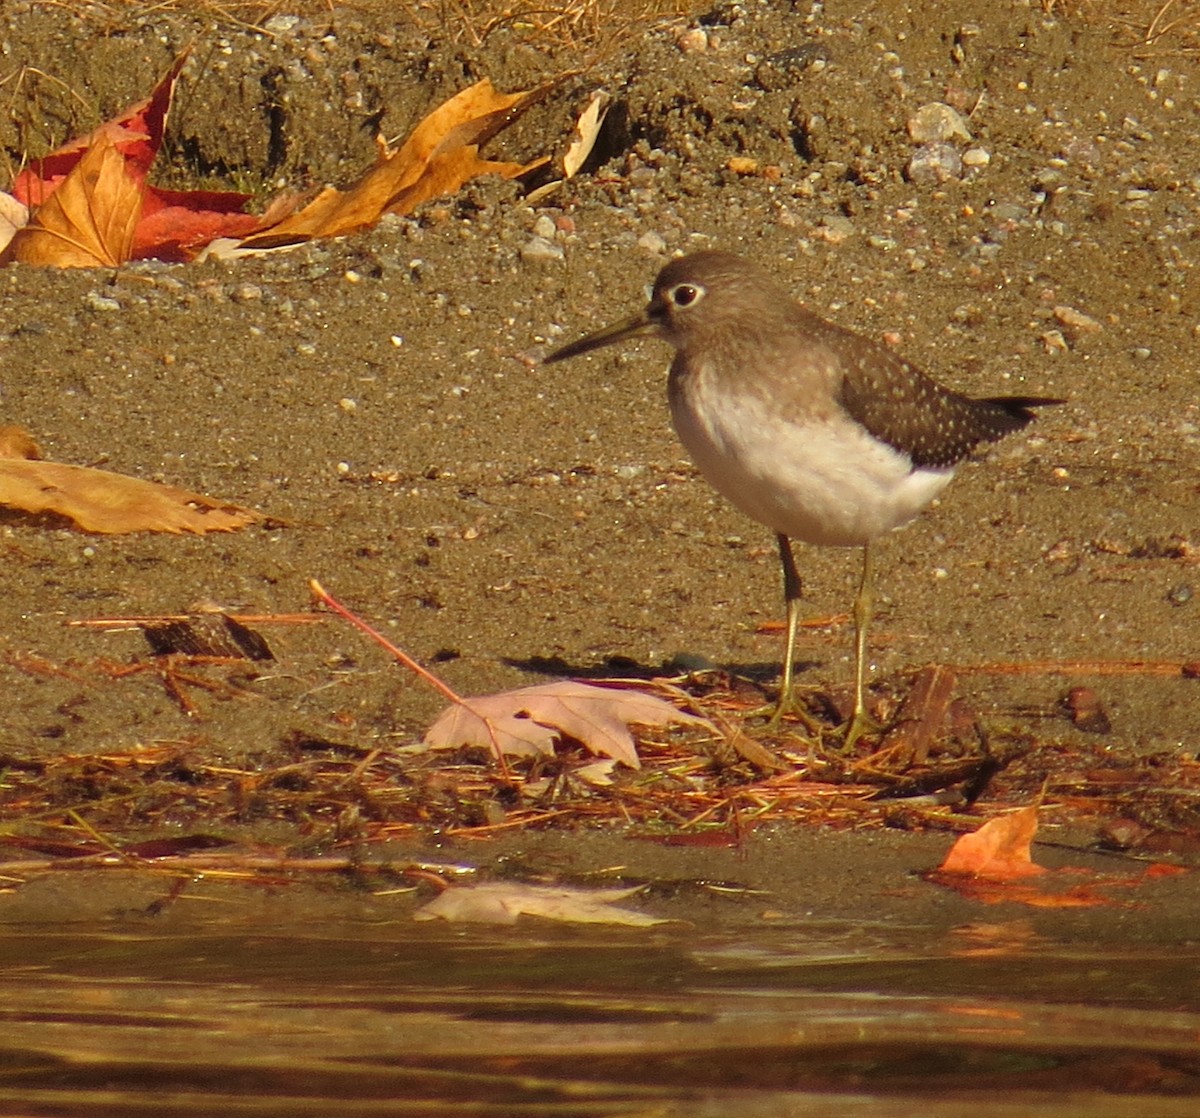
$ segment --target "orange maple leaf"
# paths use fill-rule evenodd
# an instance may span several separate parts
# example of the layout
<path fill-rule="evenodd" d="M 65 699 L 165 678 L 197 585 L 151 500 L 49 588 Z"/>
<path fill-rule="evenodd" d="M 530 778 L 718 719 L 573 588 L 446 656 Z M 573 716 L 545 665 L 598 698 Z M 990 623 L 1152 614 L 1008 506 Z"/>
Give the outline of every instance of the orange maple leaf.
<path fill-rule="evenodd" d="M 1036 806 L 1030 806 L 989 821 L 976 831 L 960 836 L 938 868 L 938 873 L 968 875 L 993 881 L 1012 881 L 1043 873 L 1045 869 L 1032 862 L 1031 845 L 1038 826 Z"/>

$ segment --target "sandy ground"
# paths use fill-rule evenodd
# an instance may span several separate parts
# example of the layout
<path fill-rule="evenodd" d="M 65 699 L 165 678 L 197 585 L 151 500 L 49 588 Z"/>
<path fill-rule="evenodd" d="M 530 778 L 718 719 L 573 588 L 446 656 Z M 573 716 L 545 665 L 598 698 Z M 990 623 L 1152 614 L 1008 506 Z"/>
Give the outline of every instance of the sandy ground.
<path fill-rule="evenodd" d="M 0 521 L 0 751 L 9 761 L 182 743 L 210 763 L 270 767 L 300 734 L 366 748 L 410 743 L 442 705 L 339 622 L 264 630 L 277 661 L 234 676 L 256 699 L 193 692 L 198 712 L 186 713 L 150 671 L 114 680 L 97 663 L 146 655 L 142 636 L 66 627 L 71 619 L 180 612 L 207 601 L 257 614 L 305 611 L 313 576 L 466 694 L 520 686 L 553 674 L 659 672 L 680 653 L 771 684 L 782 638 L 758 627 L 782 614 L 777 557 L 769 533 L 723 504 L 689 465 L 668 424 L 662 345 L 646 343 L 543 369 L 537 361 L 556 345 L 638 308 L 658 268 L 676 252 L 716 246 L 765 260 L 814 311 L 897 348 L 945 383 L 974 394 L 1041 394 L 1070 401 L 963 469 L 937 506 L 880 547 L 872 677 L 897 687 L 918 666 L 1137 660 L 1181 664 L 1197 657 L 1196 536 L 1200 497 L 1200 415 L 1193 366 L 1200 311 L 1193 272 L 1200 243 L 1194 137 L 1200 70 L 1194 54 L 1135 52 L 1112 26 L 1031 5 L 797 5 L 771 2 L 719 7 L 706 22 L 649 33 L 563 85 L 494 147 L 506 159 L 560 151 L 589 92 L 603 87 L 617 100 L 594 165 L 531 207 L 518 184 L 489 182 L 363 235 L 238 264 L 136 265 L 111 273 L 10 268 L 1 274 L 0 417 L 33 430 L 48 457 L 158 479 L 265 510 L 273 525 L 210 538 L 97 537 L 7 514 Z M 502 88 L 524 87 L 578 65 L 578 58 L 495 34 L 477 51 L 435 40 L 361 11 L 276 23 L 268 34 L 160 12 L 123 27 L 36 6 L 4 27 L 14 118 L 0 127 L 11 159 L 27 145 L 59 142 L 145 95 L 184 43 L 194 43 L 173 120 L 174 182 L 345 182 L 369 162 L 374 131 L 396 136 L 465 82 L 487 74 Z M 1093 686 L 1110 716 L 1112 751 L 1195 755 L 1200 736 L 1199 684 L 1178 674 L 963 672 L 958 691 L 985 719 L 1069 750 L 1095 744 L 1062 711 L 1069 687 Z M 853 553 L 800 549 L 808 606 L 817 618 L 846 614 L 858 571 Z M 851 675 L 851 627 L 843 620 L 804 634 L 804 683 L 844 685 Z M 965 124 L 931 152 L 910 135 L 920 107 L 950 103 Z"/>

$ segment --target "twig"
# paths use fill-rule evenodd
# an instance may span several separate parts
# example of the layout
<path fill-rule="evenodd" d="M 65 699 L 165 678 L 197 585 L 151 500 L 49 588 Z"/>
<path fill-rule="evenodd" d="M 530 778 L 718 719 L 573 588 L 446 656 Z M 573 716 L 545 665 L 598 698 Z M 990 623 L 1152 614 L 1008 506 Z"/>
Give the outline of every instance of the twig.
<path fill-rule="evenodd" d="M 309 585 L 313 594 L 322 604 L 353 625 L 386 650 L 405 667 L 453 704 L 473 712 L 486 728 L 495 758 L 505 778 L 510 778 L 510 773 L 502 750 L 490 720 L 474 711 L 470 703 L 379 632 L 368 623 L 331 596 L 316 579 L 311 579 Z"/>

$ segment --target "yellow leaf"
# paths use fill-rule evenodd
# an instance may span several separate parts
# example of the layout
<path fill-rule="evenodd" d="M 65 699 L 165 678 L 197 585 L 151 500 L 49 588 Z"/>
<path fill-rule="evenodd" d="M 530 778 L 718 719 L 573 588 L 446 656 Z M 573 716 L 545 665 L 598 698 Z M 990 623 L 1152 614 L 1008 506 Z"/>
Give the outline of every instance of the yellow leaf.
<path fill-rule="evenodd" d="M 117 150 L 107 131 L 97 131 L 90 148 L 66 178 L 36 211 L 25 226 L 17 230 L 0 257 L 0 263 L 19 261 L 31 264 L 64 267 L 113 267 L 129 259 L 143 202 L 144 185 L 128 174 L 125 157 Z"/>
<path fill-rule="evenodd" d="M 525 164 L 486 161 L 480 158 L 477 149 L 544 95 L 548 87 L 510 94 L 498 93 L 486 78 L 448 100 L 429 114 L 395 152 L 381 141 L 377 163 L 359 181 L 346 189 L 326 188 L 305 207 L 276 224 L 244 239 L 238 247 L 244 250 L 263 250 L 323 237 L 339 236 L 373 226 L 385 212 L 406 213 L 425 200 L 456 192 L 467 179 L 491 172 L 512 178 L 536 167 L 546 160 Z"/>

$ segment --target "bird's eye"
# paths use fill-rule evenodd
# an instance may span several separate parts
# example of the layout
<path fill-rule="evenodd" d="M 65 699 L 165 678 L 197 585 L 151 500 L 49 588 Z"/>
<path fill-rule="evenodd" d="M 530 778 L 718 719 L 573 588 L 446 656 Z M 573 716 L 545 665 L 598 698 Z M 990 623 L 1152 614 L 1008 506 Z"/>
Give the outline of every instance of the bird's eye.
<path fill-rule="evenodd" d="M 691 284 L 681 283 L 671 289 L 668 294 L 671 302 L 679 308 L 686 308 L 697 302 L 703 296 L 703 288 Z"/>

